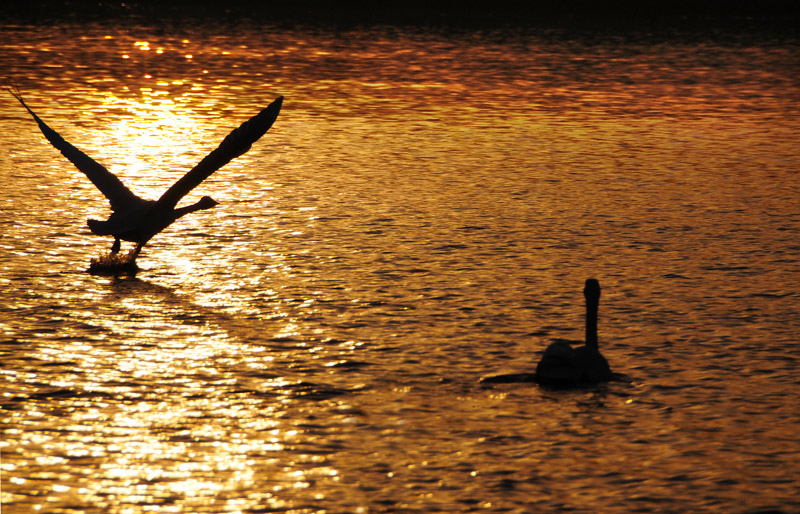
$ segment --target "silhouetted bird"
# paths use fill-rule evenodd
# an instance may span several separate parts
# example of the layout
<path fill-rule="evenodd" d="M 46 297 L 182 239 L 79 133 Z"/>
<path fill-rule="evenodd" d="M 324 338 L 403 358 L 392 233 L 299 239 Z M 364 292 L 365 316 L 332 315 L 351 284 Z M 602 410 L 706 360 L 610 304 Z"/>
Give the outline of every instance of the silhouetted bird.
<path fill-rule="evenodd" d="M 601 291 L 597 279 L 586 279 L 584 293 L 586 304 L 586 326 L 585 345 L 575 348 L 565 341 L 558 341 L 549 345 L 537 366 L 536 373 L 520 373 L 483 377 L 480 382 L 489 383 L 537 382 L 544 385 L 563 387 L 571 387 L 607 381 L 615 378 L 605 357 L 599 352 L 597 332 L 599 299 Z"/>
<path fill-rule="evenodd" d="M 186 214 L 199 210 L 211 208 L 219 204 L 208 195 L 191 205 L 175 208 L 181 199 L 210 175 L 233 159 L 245 153 L 253 143 L 263 136 L 276 120 L 282 106 L 283 96 L 279 97 L 268 106 L 229 134 L 218 147 L 174 184 L 156 201 L 143 199 L 132 192 L 111 172 L 68 142 L 41 120 L 24 102 L 19 91 L 8 90 L 31 114 L 47 140 L 93 182 L 108 199 L 113 213 L 106 221 L 89 219 L 87 223 L 93 233 L 99 235 L 112 235 L 115 239 L 111 249 L 112 255 L 120 251 L 120 239 L 137 243 L 131 259 L 126 265 L 132 264 L 144 245 L 154 236 Z"/>
<path fill-rule="evenodd" d="M 585 345 L 573 349 L 570 344 L 560 341 L 552 343 L 545 351 L 537 366 L 536 375 L 537 381 L 541 384 L 560 386 L 568 386 L 586 383 L 596 383 L 610 380 L 613 376 L 608 363 L 604 356 L 599 352 L 597 330 L 599 301 L 601 293 L 599 282 L 595 279 L 588 279 L 585 283 L 584 294 L 586 302 L 586 316 Z"/>

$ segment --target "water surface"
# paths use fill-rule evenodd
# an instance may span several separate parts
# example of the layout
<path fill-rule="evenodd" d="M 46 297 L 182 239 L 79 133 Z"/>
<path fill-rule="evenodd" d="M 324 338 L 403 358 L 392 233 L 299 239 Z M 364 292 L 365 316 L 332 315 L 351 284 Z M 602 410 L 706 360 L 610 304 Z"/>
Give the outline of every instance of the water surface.
<path fill-rule="evenodd" d="M 209 194 L 221 205 L 182 219 L 145 246 L 136 278 L 86 274 L 89 259 L 109 250 L 112 241 L 90 234 L 84 220 L 108 215 L 107 202 L 89 181 L 47 143 L 12 95 L 1 94 L 0 213 L 2 492 L 3 512 L 557 512 L 746 512 L 764 508 L 798 511 L 798 440 L 800 225 L 798 40 L 741 34 L 599 35 L 523 29 L 443 31 L 381 27 L 345 29 L 116 24 L 0 27 L 0 65 L 4 81 L 15 80 L 29 105 L 64 137 L 119 175 L 137 194 L 155 199 L 235 127 L 282 94 L 285 106 L 273 129 L 246 154 L 207 179 L 185 201 Z M 600 345 L 613 368 L 631 381 L 575 391 L 553 391 L 533 385 L 480 386 L 478 378 L 489 373 L 530 371 L 551 340 L 582 338 L 582 283 L 589 276 L 601 280 Z"/>

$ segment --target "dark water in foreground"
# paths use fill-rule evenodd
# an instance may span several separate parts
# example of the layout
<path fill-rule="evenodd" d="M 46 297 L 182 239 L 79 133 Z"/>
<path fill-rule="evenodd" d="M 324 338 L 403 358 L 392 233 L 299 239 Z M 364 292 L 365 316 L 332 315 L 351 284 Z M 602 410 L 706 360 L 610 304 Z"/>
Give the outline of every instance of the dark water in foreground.
<path fill-rule="evenodd" d="M 183 219 L 145 246 L 136 278 L 97 277 L 84 273 L 90 259 L 106 251 L 112 242 L 89 233 L 84 219 L 104 216 L 108 206 L 89 181 L 46 144 L 33 122 L 9 94 L 0 94 L 0 285 L 3 512 L 579 512 L 748 512 L 763 508 L 800 511 L 798 448 L 800 221 L 798 40 L 765 37 L 632 34 L 602 37 L 524 30 L 439 32 L 381 27 L 337 31 L 245 26 L 234 32 L 203 25 L 177 31 L 151 25 L 0 26 L 0 65 L 4 79 L 15 78 L 32 108 L 66 138 L 106 165 L 141 196 L 155 198 L 237 125 L 279 95 L 287 96 L 282 113 L 272 130 L 253 149 L 204 182 L 186 201 L 210 194 L 221 205 Z M 582 337 L 582 281 L 591 275 L 602 284 L 600 346 L 613 367 L 633 380 L 576 391 L 552 391 L 532 385 L 480 386 L 484 374 L 530 370 L 552 339 Z"/>

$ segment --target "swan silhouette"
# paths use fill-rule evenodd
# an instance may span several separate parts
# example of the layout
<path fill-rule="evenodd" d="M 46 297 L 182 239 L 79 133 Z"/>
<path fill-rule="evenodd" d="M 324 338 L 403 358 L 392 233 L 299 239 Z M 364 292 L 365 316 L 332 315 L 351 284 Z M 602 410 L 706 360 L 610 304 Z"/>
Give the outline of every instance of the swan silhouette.
<path fill-rule="evenodd" d="M 585 345 L 573 349 L 568 342 L 558 341 L 548 346 L 537 366 L 536 373 L 537 383 L 556 386 L 569 386 L 590 383 L 596 383 L 611 380 L 613 376 L 608 363 L 604 356 L 599 352 L 597 330 L 599 301 L 601 293 L 599 282 L 595 279 L 587 279 L 585 283 L 584 292 L 586 303 L 586 314 Z"/>
<path fill-rule="evenodd" d="M 586 304 L 586 313 L 585 344 L 574 349 L 568 342 L 558 341 L 551 343 L 546 349 L 534 373 L 520 373 L 483 377 L 480 382 L 487 383 L 535 382 L 543 385 L 559 387 L 574 387 L 608 381 L 616 379 L 606 359 L 599 351 L 597 334 L 599 301 L 601 293 L 599 282 L 595 279 L 586 279 L 584 293 Z"/>
<path fill-rule="evenodd" d="M 106 221 L 89 219 L 87 223 L 91 231 L 97 235 L 114 237 L 111 254 L 119 252 L 122 240 L 137 243 L 129 260 L 123 264 L 131 266 L 144 245 L 154 236 L 185 215 L 200 210 L 211 208 L 219 204 L 208 195 L 191 205 L 177 208 L 177 203 L 187 194 L 213 173 L 233 159 L 243 154 L 268 131 L 278 116 L 282 105 L 283 97 L 279 97 L 267 107 L 234 130 L 222 141 L 218 147 L 204 158 L 193 168 L 164 192 L 158 200 L 146 200 L 133 193 L 111 172 L 61 137 L 58 133 L 47 125 L 24 101 L 19 91 L 6 88 L 33 117 L 46 139 L 91 180 L 110 202 L 112 213 Z"/>

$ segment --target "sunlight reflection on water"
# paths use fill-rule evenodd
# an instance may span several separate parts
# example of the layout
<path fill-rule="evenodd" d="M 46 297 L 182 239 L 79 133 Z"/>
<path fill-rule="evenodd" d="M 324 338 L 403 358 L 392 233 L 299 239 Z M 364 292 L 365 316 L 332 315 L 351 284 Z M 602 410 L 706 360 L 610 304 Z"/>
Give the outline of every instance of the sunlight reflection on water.
<path fill-rule="evenodd" d="M 121 177 L 136 192 L 154 199 L 239 124 L 281 93 L 288 99 L 275 127 L 246 154 L 218 171 L 191 194 L 211 194 L 221 205 L 183 219 L 144 247 L 137 278 L 94 277 L 84 272 L 90 258 L 108 250 L 111 241 L 91 235 L 83 220 L 108 213 L 104 198 L 45 141 L 12 97 L 0 94 L 3 133 L 0 261 L 2 352 L 2 504 L 10 512 L 143 512 L 147 511 L 246 512 L 534 510 L 588 512 L 713 512 L 770 506 L 796 510 L 796 441 L 798 229 L 796 41 L 735 40 L 726 44 L 695 37 L 628 36 L 597 40 L 549 33 L 357 29 L 340 33 L 317 30 L 241 27 L 236 36 L 207 25 L 169 32 L 146 26 L 64 25 L 45 31 L 22 26 L 9 27 L 0 67 L 17 80 L 29 105 L 60 133 Z M 590 274 L 602 281 L 601 344 L 614 369 L 631 375 L 634 382 L 578 391 L 552 391 L 532 386 L 481 388 L 476 380 L 486 373 L 529 370 L 551 339 L 581 337 L 581 283 Z"/>

